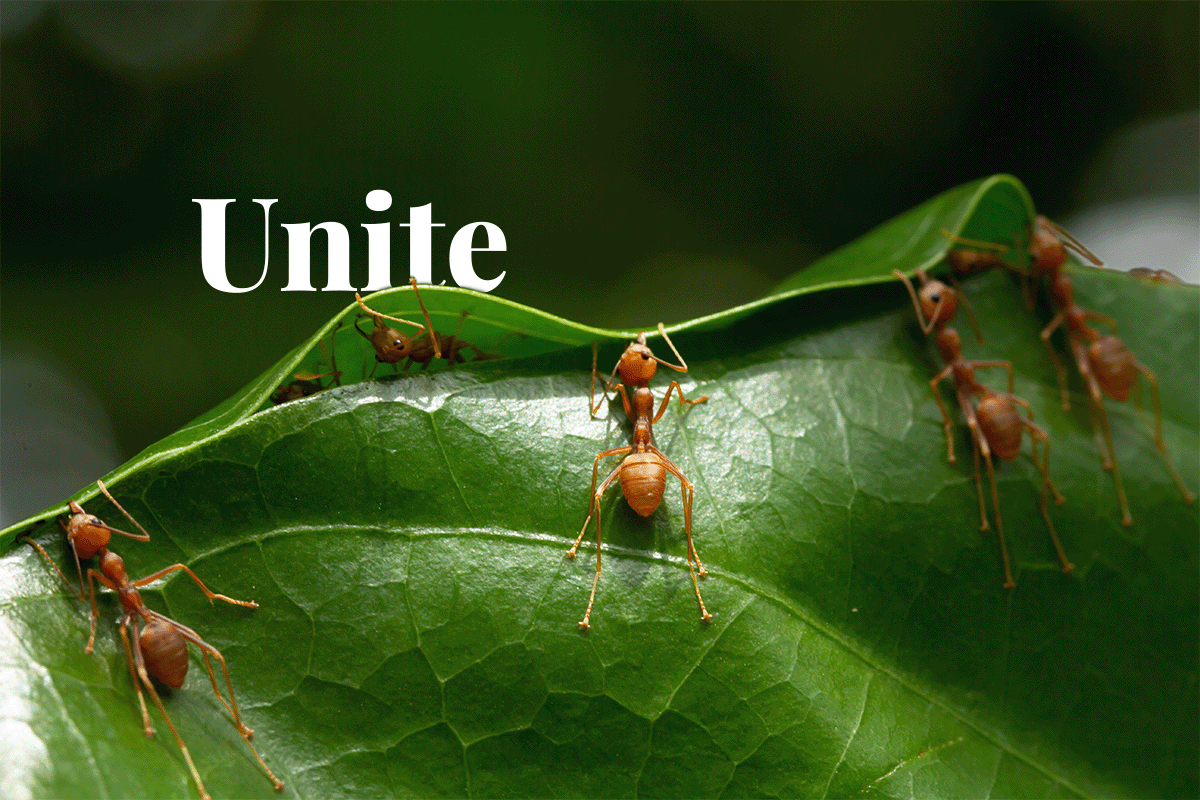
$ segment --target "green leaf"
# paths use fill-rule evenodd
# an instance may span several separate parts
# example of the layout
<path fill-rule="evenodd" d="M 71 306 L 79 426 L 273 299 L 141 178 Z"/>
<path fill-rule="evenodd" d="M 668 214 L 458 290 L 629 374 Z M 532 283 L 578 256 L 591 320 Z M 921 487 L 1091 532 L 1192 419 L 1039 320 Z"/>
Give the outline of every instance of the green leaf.
<path fill-rule="evenodd" d="M 135 577 L 183 561 L 214 590 L 261 604 L 255 611 L 207 601 L 184 574 L 143 590 L 147 603 L 192 627 L 225 654 L 243 713 L 266 760 L 296 796 L 1188 797 L 1197 795 L 1197 506 L 1183 503 L 1132 404 L 1106 402 L 1135 524 L 1122 528 L 1111 476 L 1101 468 L 1078 376 L 1072 375 L 1072 411 L 1061 410 L 1054 373 L 1038 337 L 1051 311 L 1025 309 L 1018 280 L 996 272 L 966 282 L 987 346 L 964 341 L 967 357 L 1011 359 L 1017 387 L 1051 437 L 1051 475 L 1068 502 L 1050 511 L 1076 572 L 1061 575 L 1038 508 L 1039 478 L 1027 455 L 996 470 L 1017 589 L 1004 591 L 995 534 L 981 535 L 965 426 L 956 429 L 957 464 L 947 463 L 940 415 L 927 383 L 941 366 L 892 270 L 934 265 L 949 244 L 937 229 L 1009 242 L 1033 212 L 1015 180 L 999 176 L 945 194 L 819 262 L 758 303 L 671 329 L 690 368 L 681 385 L 709 402 L 680 411 L 674 403 L 654 429 L 657 443 L 695 483 L 695 546 L 711 574 L 700 584 L 713 621 L 702 625 L 686 563 L 681 500 L 672 478 L 660 510 L 642 519 L 611 489 L 603 507 L 605 557 L 590 633 L 578 631 L 594 573 L 594 529 L 574 562 L 564 556 L 585 518 L 594 454 L 629 442 L 630 428 L 619 403 L 589 417 L 590 341 L 605 340 L 599 363 L 610 370 L 629 332 L 595 331 L 477 294 L 421 289 L 439 331 L 470 307 L 463 336 L 487 349 L 510 329 L 513 359 L 364 381 L 273 408 L 267 396 L 294 371 L 314 366 L 334 321 L 229 403 L 113 473 L 113 493 L 153 534 L 151 543 L 115 543 Z M 84 655 L 89 616 L 32 548 L 20 544 L 0 558 L 0 640 L 4 685 L 2 795 L 195 797 L 183 758 L 154 710 L 158 739 L 146 741 L 109 594 L 103 593 L 96 654 Z M 1118 318 L 1122 338 L 1158 376 L 1170 456 L 1193 491 L 1200 477 L 1200 296 L 1194 286 L 1149 286 L 1108 271 L 1074 268 L 1079 303 Z M 195 659 L 185 687 L 163 698 L 214 798 L 274 796 Z M 358 378 L 371 353 L 344 324 L 337 347 L 338 368 Z M 34 533 L 72 577 L 60 529 L 50 522 Z M 91 488 L 79 493 L 88 510 L 115 525 L 123 518 Z M 408 289 L 367 300 L 383 312 L 412 311 Z M 3 541 L 58 510 L 3 532 Z"/>

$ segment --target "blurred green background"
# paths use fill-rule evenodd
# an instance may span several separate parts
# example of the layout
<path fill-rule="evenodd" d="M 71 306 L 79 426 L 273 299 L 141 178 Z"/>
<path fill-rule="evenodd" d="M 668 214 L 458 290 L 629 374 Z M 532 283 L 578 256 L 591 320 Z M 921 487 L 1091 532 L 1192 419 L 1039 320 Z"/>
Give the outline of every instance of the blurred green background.
<path fill-rule="evenodd" d="M 62 498 L 225 398 L 292 348 L 352 298 L 341 292 L 286 293 L 286 223 L 340 221 L 350 230 L 353 283 L 366 283 L 366 235 L 360 223 L 407 221 L 407 207 L 434 204 L 434 282 L 451 277 L 445 260 L 451 235 L 465 223 L 487 219 L 504 229 L 508 253 L 477 258 L 483 276 L 508 271 L 495 294 L 585 323 L 616 327 L 679 321 L 752 299 L 819 256 L 946 188 L 995 172 L 1013 172 L 1026 183 L 1042 210 L 1058 219 L 1113 192 L 1136 191 L 1141 164 L 1115 189 L 1106 141 L 1164 118 L 1184 149 L 1155 147 L 1145 170 L 1185 196 L 1196 197 L 1195 142 L 1200 22 L 1197 3 L 742 4 L 479 4 L 5 3 L 0 8 L 0 167 L 2 171 L 0 338 L 4 433 L 0 525 L 11 523 Z M 252 283 L 262 268 L 262 216 L 251 198 L 274 198 L 269 276 L 253 294 L 225 295 L 206 285 L 200 269 L 199 210 L 192 198 L 237 198 L 228 213 L 228 262 L 234 283 Z M 393 283 L 407 279 L 408 233 L 395 227 L 392 236 Z M 368 212 L 363 199 L 372 188 L 390 191 L 394 206 L 386 213 Z M 324 286 L 323 238 L 314 240 L 314 286 Z"/>

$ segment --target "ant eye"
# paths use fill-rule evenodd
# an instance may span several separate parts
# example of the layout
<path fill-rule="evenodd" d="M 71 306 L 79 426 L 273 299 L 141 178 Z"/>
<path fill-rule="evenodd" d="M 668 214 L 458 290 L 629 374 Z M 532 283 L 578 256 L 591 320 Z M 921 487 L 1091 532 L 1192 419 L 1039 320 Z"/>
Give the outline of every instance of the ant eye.
<path fill-rule="evenodd" d="M 929 298 L 932 302 L 936 303 L 940 301 L 940 296 L 938 293 L 934 293 L 930 295 L 929 294 Z"/>
<path fill-rule="evenodd" d="M 402 347 L 402 341 L 398 339 L 394 341 L 393 346 L 398 347 Z"/>
<path fill-rule="evenodd" d="M 643 355 L 641 356 L 644 361 L 646 361 L 650 360 L 649 356 L 645 354 L 641 354 Z"/>

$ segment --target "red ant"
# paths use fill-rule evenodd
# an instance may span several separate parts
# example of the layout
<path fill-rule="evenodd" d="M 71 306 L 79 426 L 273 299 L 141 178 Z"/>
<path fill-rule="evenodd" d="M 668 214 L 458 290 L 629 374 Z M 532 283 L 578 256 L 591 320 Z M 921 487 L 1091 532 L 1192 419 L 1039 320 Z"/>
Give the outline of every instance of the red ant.
<path fill-rule="evenodd" d="M 964 296 L 918 269 L 916 273 L 921 283 L 919 295 L 905 274 L 893 269 L 893 275 L 902 281 L 910 294 L 922 331 L 928 335 L 936 327 L 936 346 L 946 366 L 929 382 L 942 415 L 948 448 L 948 462 L 955 462 L 951 429 L 952 420 L 942 400 L 938 385 L 953 374 L 956 385 L 956 395 L 970 430 L 975 460 L 975 477 L 981 522 L 981 531 L 989 530 L 979 466 L 981 453 L 987 468 L 1005 576 L 1004 589 L 1014 588 L 1002 526 L 997 487 L 991 453 L 1008 462 L 1014 461 L 1020 451 L 1023 432 L 1027 430 L 1032 438 L 1032 460 L 1042 476 L 1041 510 L 1064 573 L 1069 574 L 1074 566 L 1067 559 L 1048 513 L 1046 497 L 1048 490 L 1052 492 L 1058 505 L 1065 501 L 1048 475 L 1049 443 L 1047 434 L 1034 423 L 1030 404 L 1013 393 L 1014 375 L 1011 363 L 1003 360 L 967 360 L 962 357 L 960 336 L 954 328 L 948 326 L 960 301 L 970 311 Z M 1008 374 L 1008 392 L 996 391 L 975 380 L 974 370 L 980 368 L 1005 368 Z M 1043 455 L 1039 461 L 1037 444 L 1043 443 Z M 1022 418 L 1016 406 L 1025 409 L 1028 419 Z M 980 398 L 976 406 L 972 402 L 972 395 Z M 976 337 L 982 344 L 982 338 L 976 328 Z"/>
<path fill-rule="evenodd" d="M 1162 420 L 1158 384 L 1155 373 L 1137 361 L 1136 357 L 1116 335 L 1118 325 L 1111 317 L 1081 308 L 1074 302 L 1072 284 L 1060 269 L 1051 278 L 1051 295 L 1059 311 L 1041 333 L 1041 339 L 1054 366 L 1060 387 L 1063 410 L 1070 410 L 1066 371 L 1050 343 L 1050 335 L 1065 322 L 1069 347 L 1088 392 L 1089 410 L 1094 432 L 1103 431 L 1103 442 L 1100 447 L 1104 468 L 1112 471 L 1122 513 L 1122 525 L 1132 525 L 1132 519 L 1120 475 L 1103 398 L 1104 394 L 1120 402 L 1128 399 L 1140 373 L 1150 385 L 1155 422 L 1153 440 L 1166 468 L 1186 503 L 1192 503 L 1196 497 L 1183 483 L 1169 456 L 1162 434 Z M 1087 324 L 1087 320 L 1096 320 L 1108 326 L 1111 332 L 1104 336 Z M 1134 403 L 1141 410 L 1141 384 Z"/>
<path fill-rule="evenodd" d="M 340 383 L 341 372 L 336 368 L 335 340 L 334 335 L 342 327 L 343 323 L 339 321 L 330 337 L 330 352 L 331 372 L 316 374 L 305 371 L 294 373 L 294 380 L 277 388 L 272 394 L 270 398 L 275 405 L 281 404 L 310 396 Z M 320 378 L 332 378 L 327 384 L 321 385 Z M 325 349 L 323 339 L 320 343 L 321 350 Z"/>
<path fill-rule="evenodd" d="M 1196 497 L 1185 485 L 1170 459 L 1162 434 L 1162 421 L 1157 379 L 1153 372 L 1138 362 L 1133 353 L 1116 337 L 1117 323 L 1112 317 L 1078 307 L 1073 299 L 1073 288 L 1064 270 L 1071 249 L 1100 267 L 1103 263 L 1066 231 L 1043 215 L 1038 215 L 1028 247 L 1031 276 L 1049 276 L 1051 297 L 1059 312 L 1041 332 L 1042 342 L 1055 368 L 1064 411 L 1071 410 L 1066 371 L 1050 342 L 1050 335 L 1064 322 L 1072 356 L 1088 391 L 1090 416 L 1104 468 L 1112 471 L 1122 515 L 1122 524 L 1127 527 L 1133 523 L 1120 475 L 1107 416 L 1103 403 L 1103 394 L 1121 402 L 1128 399 L 1139 373 L 1150 383 L 1155 422 L 1154 443 L 1168 471 L 1186 503 L 1192 503 Z M 1087 324 L 1090 319 L 1107 325 L 1111 332 L 1104 336 Z M 1140 387 L 1134 403 L 1141 409 Z"/>
<path fill-rule="evenodd" d="M 1163 269 L 1156 270 L 1143 267 L 1137 267 L 1129 270 L 1128 274 L 1132 277 L 1144 283 L 1151 285 L 1160 285 L 1181 284 L 1185 283 L 1182 279 L 1170 271 Z"/>
<path fill-rule="evenodd" d="M 1012 271 L 1026 278 L 1031 274 L 1027 268 L 1006 261 L 1001 257 L 1010 249 L 1006 245 L 965 238 L 951 233 L 948 229 L 942 228 L 941 234 L 956 244 L 969 245 L 969 248 L 949 251 L 945 257 L 957 275 L 965 277 L 998 266 Z"/>
<path fill-rule="evenodd" d="M 374 318 L 375 327 L 370 336 L 356 326 L 359 333 L 369 340 L 376 352 L 377 363 L 390 363 L 394 365 L 406 358 L 404 370 L 408 370 L 414 362 L 422 364 L 422 370 L 427 369 L 433 359 L 444 357 L 449 365 L 466 362 L 460 351 L 470 348 L 475 354 L 475 361 L 502 358 L 502 354 L 485 352 L 475 345 L 460 339 L 462 326 L 469 312 L 462 310 L 454 335 L 445 335 L 433 330 L 431 321 L 418 292 L 415 278 L 409 278 L 425 316 L 427 326 L 379 313 L 368 308 L 360 296 L 356 294 L 357 303 Z M 422 328 L 423 333 L 413 339 L 394 329 L 384 325 L 381 318 L 389 319 Z M 510 331 L 496 344 L 497 348 L 513 335 L 526 339 L 526 334 L 516 331 Z"/>
<path fill-rule="evenodd" d="M 691 530 L 694 485 L 670 459 L 653 444 L 652 425 L 662 419 L 673 391 L 677 393 L 681 408 L 686 404 L 699 404 L 707 401 L 707 395 L 695 400 L 686 399 L 678 381 L 672 381 L 656 414 L 652 416 L 655 400 L 648 383 L 655 376 L 658 363 L 683 374 L 689 369 L 666 333 L 663 324 L 659 322 L 658 331 L 679 361 L 678 366 L 656 357 L 647 345 L 644 332 L 639 333 L 636 341 L 629 344 L 617 363 L 605 386 L 601 401 L 593 405 L 597 368 L 597 347 L 593 344 L 592 386 L 589 407 L 593 417 L 607 399 L 609 391 L 619 392 L 627 415 L 634 424 L 633 444 L 603 451 L 595 457 L 589 512 L 579 536 L 566 555 L 574 558 L 594 514 L 597 522 L 597 548 L 596 571 L 587 609 L 579 625 L 581 630 L 587 631 L 601 571 L 601 521 L 600 504 L 605 492 L 619 478 L 626 498 L 632 508 L 644 518 L 659 508 L 665 488 L 666 472 L 670 473 L 681 481 L 687 543 L 687 561 L 704 623 L 712 619 L 702 600 L 697 578 L 708 575 L 695 550 Z M 600 459 L 615 455 L 627 455 L 596 489 Z M 633 387 L 632 404 L 625 386 Z M 619 370 L 622 381 L 614 383 Z"/>
<path fill-rule="evenodd" d="M 87 578 L 91 607 L 91 633 L 84 652 L 92 654 L 98 615 L 93 578 L 117 594 L 124 610 L 119 629 L 141 709 L 145 735 L 150 738 L 154 733 L 142 691 L 143 684 L 166 722 L 183 754 L 201 798 L 211 800 L 187 748 L 168 715 L 152 682 L 151 677 L 174 689 L 182 688 L 189 664 L 186 643 L 190 642 L 200 648 L 216 696 L 231 714 L 238 730 L 278 792 L 284 785 L 269 769 L 250 741 L 253 731 L 242 723 L 225 660 L 219 650 L 206 642 L 193 630 L 145 606 L 137 589 L 179 570 L 188 574 L 211 602 L 216 599 L 250 608 L 257 608 L 257 602 L 237 600 L 211 592 L 186 565 L 175 564 L 138 580 L 129 579 L 122 557 L 107 548 L 113 532 L 140 541 L 149 541 L 149 533 L 114 499 L 101 480 L 97 481 L 100 491 L 141 531 L 140 535 L 114 529 L 87 512 L 75 501 L 68 503 L 71 514 L 68 522 L 58 521 L 66 533 L 80 572 L 80 591 L 77 595 L 74 587 L 42 547 L 27 536 L 21 537 L 44 557 L 79 601 L 83 602 L 83 575 L 79 560 L 100 557 L 100 571 L 88 568 Z M 219 690 L 210 655 L 220 662 L 230 696 L 228 703 Z M 139 629 L 139 617 L 144 624 Z"/>
<path fill-rule="evenodd" d="M 382 314 L 367 307 L 357 292 L 355 301 L 374 319 L 374 328 L 369 335 L 359 327 L 356 319 L 355 329 L 370 342 L 376 354 L 376 369 L 379 363 L 388 363 L 394 366 L 407 357 L 406 369 L 415 361 L 421 362 L 424 368 L 434 358 L 442 358 L 439 336 L 433 331 L 431 320 L 420 296 L 415 277 L 410 277 L 410 282 L 426 321 L 426 326 L 403 319 Z M 384 318 L 413 326 L 420 329 L 416 339 L 382 323 Z M 373 377 L 375 369 L 370 373 Z"/>

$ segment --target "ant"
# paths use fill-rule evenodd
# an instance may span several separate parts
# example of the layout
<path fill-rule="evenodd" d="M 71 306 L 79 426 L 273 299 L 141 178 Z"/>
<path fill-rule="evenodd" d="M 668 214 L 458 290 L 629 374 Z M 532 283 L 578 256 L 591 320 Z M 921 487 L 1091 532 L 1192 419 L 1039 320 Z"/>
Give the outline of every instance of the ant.
<path fill-rule="evenodd" d="M 1071 410 L 1066 371 L 1050 342 L 1050 335 L 1065 322 L 1069 348 L 1088 392 L 1090 417 L 1104 469 L 1112 471 L 1122 515 L 1122 526 L 1132 525 L 1132 519 L 1120 474 L 1103 399 L 1104 394 L 1118 401 L 1127 400 L 1140 373 L 1150 385 L 1155 422 L 1153 437 L 1155 445 L 1171 477 L 1186 503 L 1192 503 L 1196 497 L 1185 485 L 1170 459 L 1162 434 L 1162 421 L 1157 379 L 1153 372 L 1138 362 L 1135 356 L 1116 335 L 1118 325 L 1112 317 L 1079 307 L 1074 301 L 1072 285 L 1064 270 L 1071 249 L 1098 266 L 1104 266 L 1100 260 L 1066 231 L 1043 215 L 1038 215 L 1028 246 L 1030 273 L 1035 280 L 1040 276 L 1049 276 L 1051 298 L 1058 312 L 1039 335 L 1056 371 L 1064 411 Z M 1106 336 L 1087 324 L 1089 319 L 1100 322 L 1110 329 Z M 1141 409 L 1140 386 L 1134 403 Z"/>
<path fill-rule="evenodd" d="M 184 757 L 202 800 L 211 800 L 187 748 L 168 715 L 150 677 L 174 689 L 182 688 L 189 664 L 186 644 L 190 642 L 200 648 L 216 696 L 231 714 L 238 731 L 278 792 L 285 785 L 269 769 L 250 741 L 254 732 L 242 722 L 225 660 L 218 649 L 204 641 L 195 631 L 147 607 L 137 590 L 173 572 L 184 571 L 194 580 L 212 604 L 215 599 L 250 608 L 257 608 L 257 602 L 236 600 L 210 591 L 187 566 L 177 563 L 138 580 L 129 579 L 122 557 L 107 548 L 113 532 L 140 541 L 149 541 L 150 535 L 113 497 L 101 480 L 96 483 L 104 495 L 141 531 L 140 535 L 113 528 L 87 512 L 75 500 L 69 503 L 70 521 L 59 520 L 74 554 L 81 581 L 79 594 L 43 547 L 26 535 L 21 537 L 46 559 L 76 598 L 83 603 L 83 575 L 80 559 L 100 558 L 100 570 L 87 569 L 87 580 L 91 606 L 91 631 L 85 652 L 92 654 L 98 616 L 93 579 L 117 594 L 124 611 L 119 628 L 142 714 L 144 734 L 150 738 L 154 733 L 142 691 L 144 685 L 170 729 Z M 228 703 L 218 688 L 210 655 L 220 662 L 230 697 Z"/>
<path fill-rule="evenodd" d="M 1103 394 L 1121 402 L 1128 399 L 1140 373 L 1150 385 L 1155 424 L 1153 440 L 1166 468 L 1186 503 L 1191 504 L 1196 497 L 1184 484 L 1169 456 L 1162 434 L 1162 421 L 1158 382 L 1154 372 L 1140 363 L 1132 352 L 1116 335 L 1117 323 L 1113 318 L 1080 308 L 1074 301 L 1072 284 L 1060 269 L 1051 278 L 1051 295 L 1059 311 L 1041 333 L 1040 337 L 1054 366 L 1060 388 L 1063 410 L 1070 410 L 1066 371 L 1050 342 L 1050 335 L 1065 322 L 1068 343 L 1076 365 L 1088 391 L 1089 412 L 1100 450 L 1104 468 L 1112 471 L 1122 515 L 1122 524 L 1127 527 L 1133 523 L 1120 475 L 1106 411 L 1103 402 Z M 1110 331 L 1106 336 L 1087 324 L 1088 320 L 1096 320 L 1106 325 Z M 1134 403 L 1140 411 L 1142 407 L 1140 383 Z M 1099 431 L 1103 433 L 1103 443 L 1099 442 Z"/>
<path fill-rule="evenodd" d="M 445 335 L 433 330 L 431 321 L 420 297 L 415 278 L 409 278 L 426 320 L 426 326 L 376 312 L 367 307 L 360 296 L 356 292 L 356 299 L 359 305 L 374 318 L 375 328 L 369 336 L 355 325 L 357 331 L 370 341 L 376 352 L 376 363 L 389 363 L 395 365 L 400 361 L 407 358 L 404 369 L 408 370 L 414 362 L 421 364 L 424 371 L 434 359 L 444 357 L 449 365 L 466 362 L 460 351 L 470 348 L 475 354 L 475 361 L 502 358 L 502 354 L 485 352 L 475 345 L 460 338 L 463 323 L 470 313 L 465 310 L 461 312 L 454 335 Z M 384 325 L 381 318 L 402 322 L 422 329 L 422 333 L 413 339 L 394 329 Z M 524 339 L 527 335 L 518 331 L 510 331 L 496 344 L 497 348 L 515 334 Z"/>
<path fill-rule="evenodd" d="M 955 243 L 970 246 L 965 249 L 952 250 L 945 255 L 956 275 L 964 277 L 978 273 L 997 266 L 1005 268 L 1027 278 L 1031 275 L 1030 269 L 1009 262 L 1000 257 L 1010 249 L 1006 245 L 971 239 L 955 235 L 945 228 L 939 230 L 943 236 Z"/>
<path fill-rule="evenodd" d="M 394 371 L 397 363 L 408 357 L 406 368 L 414 361 L 422 362 L 424 369 L 433 358 L 442 358 L 442 353 L 438 335 L 432 330 L 432 322 L 420 296 L 415 277 L 410 277 L 410 282 L 426 321 L 426 326 L 403 319 L 382 314 L 367 307 L 357 292 L 355 301 L 374 319 L 374 327 L 370 335 L 363 331 L 355 320 L 355 329 L 372 344 L 376 354 L 376 364 L 371 373 L 372 377 L 379 363 L 392 363 Z M 415 339 L 382 323 L 384 318 L 420 328 Z"/>
<path fill-rule="evenodd" d="M 1144 283 L 1151 285 L 1158 285 L 1183 284 L 1184 282 L 1180 277 L 1169 271 L 1164 269 L 1156 270 L 1144 267 L 1137 267 L 1129 270 L 1128 274 L 1132 277 Z"/>
<path fill-rule="evenodd" d="M 645 332 L 640 332 L 635 342 L 629 344 L 606 382 L 601 401 L 593 404 L 597 371 L 597 346 L 593 343 L 592 385 L 589 407 L 592 418 L 607 399 L 609 391 L 619 392 L 627 415 L 634 424 L 634 444 L 602 451 L 594 460 L 589 512 L 579 536 L 566 555 L 573 560 L 594 514 L 597 522 L 597 549 L 596 570 L 588 606 L 579 627 L 587 632 L 601 571 L 601 521 L 600 504 L 604 494 L 617 478 L 631 507 L 642 517 L 650 516 L 659 506 L 665 489 L 666 472 L 681 480 L 687 542 L 687 561 L 704 623 L 712 618 L 705 606 L 698 585 L 697 574 L 702 578 L 708 574 L 700 561 L 692 539 L 691 526 L 694 485 L 670 459 L 653 444 L 652 425 L 662 419 L 673 391 L 677 392 L 681 407 L 707 402 L 707 395 L 695 400 L 686 399 L 678 381 L 672 381 L 656 414 L 652 416 L 655 400 L 648 383 L 655 375 L 659 364 L 684 374 L 689 369 L 659 322 L 658 331 L 679 361 L 678 366 L 656 357 L 646 343 Z M 616 455 L 627 455 L 597 489 L 598 467 L 601 459 Z M 626 385 L 633 387 L 633 400 L 631 404 Z M 622 381 L 614 383 L 619 370 Z"/>
<path fill-rule="evenodd" d="M 277 405 L 310 396 L 340 383 L 341 372 L 336 368 L 335 340 L 334 335 L 342 327 L 343 323 L 339 321 L 330 336 L 330 352 L 331 372 L 316 374 L 305 371 L 294 373 L 295 380 L 279 386 L 272 394 L 270 398 L 273 404 Z M 327 384 L 322 385 L 319 379 L 328 377 L 332 379 Z M 320 346 L 323 351 L 325 345 L 322 339 Z"/>
<path fill-rule="evenodd" d="M 1043 478 L 1040 507 L 1064 574 L 1072 573 L 1074 566 L 1067 559 L 1048 513 L 1047 490 L 1053 492 L 1057 505 L 1065 502 L 1048 475 L 1049 443 L 1047 433 L 1034 423 L 1030 403 L 1013 394 L 1014 374 L 1011 362 L 1000 360 L 967 360 L 962 357 L 960 335 L 948 324 L 955 314 L 960 301 L 970 311 L 964 296 L 919 269 L 915 272 L 921 283 L 920 293 L 916 291 L 908 278 L 897 269 L 892 274 L 903 282 L 912 300 L 922 331 L 927 335 L 936 328 L 936 346 L 946 366 L 929 382 L 942 415 L 948 448 L 948 462 L 956 462 L 951 431 L 952 421 L 940 395 L 939 384 L 953 374 L 957 398 L 970 430 L 975 460 L 974 478 L 977 490 L 982 531 L 989 530 L 979 464 L 981 454 L 987 468 L 997 531 L 1005 575 L 1004 589 L 1015 588 L 1004 537 L 992 456 L 993 451 L 1002 460 L 1013 462 L 1020 452 L 1023 432 L 1028 431 L 1032 441 L 1032 460 Z M 1004 368 L 1008 375 L 1008 392 L 1000 392 L 976 381 L 973 371 L 980 368 Z M 977 340 L 983 344 L 972 313 L 971 320 Z M 1024 409 L 1029 419 L 1022 418 L 1016 406 Z M 1043 453 L 1039 461 L 1038 442 L 1043 444 Z M 977 404 L 972 403 L 972 396 L 980 397 Z"/>

